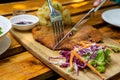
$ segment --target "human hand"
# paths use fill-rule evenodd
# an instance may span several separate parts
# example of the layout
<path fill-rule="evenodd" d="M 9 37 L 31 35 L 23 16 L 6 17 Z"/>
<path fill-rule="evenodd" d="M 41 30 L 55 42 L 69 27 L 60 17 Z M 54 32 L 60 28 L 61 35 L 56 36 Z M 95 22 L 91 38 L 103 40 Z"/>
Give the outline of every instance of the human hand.
<path fill-rule="evenodd" d="M 101 1 L 102 0 L 94 0 L 94 3 L 93 4 L 95 7 L 99 5 Z"/>

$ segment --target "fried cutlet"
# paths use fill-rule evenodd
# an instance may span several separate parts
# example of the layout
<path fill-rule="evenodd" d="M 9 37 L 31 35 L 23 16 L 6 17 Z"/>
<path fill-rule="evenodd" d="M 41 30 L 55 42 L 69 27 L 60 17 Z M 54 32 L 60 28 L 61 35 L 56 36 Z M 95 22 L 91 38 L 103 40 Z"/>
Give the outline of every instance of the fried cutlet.
<path fill-rule="evenodd" d="M 78 44 L 79 44 L 80 41 L 87 41 L 92 40 L 94 42 L 98 42 L 102 40 L 102 34 L 95 28 L 91 26 L 87 25 L 83 26 L 82 27 L 82 28 L 77 30 L 75 33 L 76 34 L 74 34 L 68 38 L 63 41 L 65 42 L 61 42 L 63 43 L 59 45 L 56 49 L 60 49 L 58 50 L 65 49 L 72 49 L 73 47 L 74 46 Z M 52 29 L 52 27 L 40 26 L 38 26 L 34 28 L 33 27 L 32 31 L 34 39 L 47 47 L 51 49 L 53 48 L 54 44 L 54 37 Z M 65 33 L 71 28 L 69 27 L 65 27 Z"/>

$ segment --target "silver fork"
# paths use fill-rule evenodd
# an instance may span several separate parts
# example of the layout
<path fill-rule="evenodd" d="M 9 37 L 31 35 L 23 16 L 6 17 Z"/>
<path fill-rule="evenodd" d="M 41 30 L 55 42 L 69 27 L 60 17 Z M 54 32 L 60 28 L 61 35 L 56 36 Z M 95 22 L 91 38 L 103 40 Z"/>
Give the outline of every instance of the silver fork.
<path fill-rule="evenodd" d="M 52 23 L 53 30 L 55 42 L 55 45 L 63 38 L 64 34 L 64 25 L 62 20 L 62 16 L 60 12 L 58 10 L 54 9 L 54 7 L 52 5 L 50 0 L 47 0 L 50 11 L 50 19 Z"/>

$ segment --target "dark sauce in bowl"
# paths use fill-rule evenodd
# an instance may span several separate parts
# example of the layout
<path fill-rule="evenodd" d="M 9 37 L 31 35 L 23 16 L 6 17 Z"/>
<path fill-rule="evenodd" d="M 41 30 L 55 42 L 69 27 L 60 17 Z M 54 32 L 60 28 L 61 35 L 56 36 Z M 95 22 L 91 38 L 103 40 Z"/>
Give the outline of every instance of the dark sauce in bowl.
<path fill-rule="evenodd" d="M 23 25 L 28 25 L 33 23 L 34 22 L 26 21 L 19 21 L 21 22 L 17 22 L 14 24 Z"/>

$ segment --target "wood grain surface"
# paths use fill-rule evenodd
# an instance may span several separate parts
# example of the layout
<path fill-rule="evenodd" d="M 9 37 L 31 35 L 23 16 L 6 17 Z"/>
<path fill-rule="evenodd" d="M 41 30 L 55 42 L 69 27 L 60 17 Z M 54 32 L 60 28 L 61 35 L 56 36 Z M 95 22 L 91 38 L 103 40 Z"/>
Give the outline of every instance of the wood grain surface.
<path fill-rule="evenodd" d="M 38 58 L 44 63 L 59 74 L 65 78 L 69 80 L 77 79 L 78 80 L 82 79 L 83 80 L 91 80 L 95 79 L 96 80 L 100 80 L 100 78 L 95 74 L 88 70 L 84 71 L 86 72 L 80 71 L 79 72 L 80 75 L 78 76 L 74 73 L 69 73 L 68 74 L 67 69 L 61 68 L 60 67 L 56 65 L 50 64 L 48 58 L 49 60 L 49 57 L 53 56 L 57 56 L 58 54 L 58 52 L 54 51 L 49 49 L 43 45 L 39 43 L 34 40 L 32 35 L 31 32 L 21 32 L 17 31 L 14 29 L 12 29 L 11 32 L 20 43 L 23 44 L 24 47 L 34 55 Z M 108 79 L 112 77 L 120 72 L 120 67 L 119 69 L 120 63 L 119 64 L 120 59 L 119 57 L 120 55 L 120 54 L 111 54 L 111 66 L 110 64 L 108 68 L 107 66 L 107 69 L 105 73 L 102 75 L 104 75 L 106 79 Z M 119 44 L 112 40 L 108 38 L 105 38 L 104 40 L 105 44 L 115 45 L 120 46 Z"/>
<path fill-rule="evenodd" d="M 13 38 L 11 34 L 10 33 L 8 34 L 10 37 L 12 42 L 10 48 L 1 56 L 0 57 L 1 60 L 0 61 L 1 66 L 0 66 L 2 70 L 0 70 L 0 80 L 20 80 L 17 78 L 21 78 L 19 79 L 23 80 L 33 79 L 38 80 L 44 80 L 49 77 L 54 76 L 54 80 L 56 76 L 56 73 L 50 69 L 33 56 L 29 53 L 32 50 L 26 52 L 26 49 L 24 48 L 26 44 L 22 44 L 24 45 L 24 47 L 20 44 L 23 43 L 24 43 L 24 41 L 17 39 L 17 41 Z M 12 15 L 13 10 L 24 10 L 29 14 L 35 14 L 37 9 L 44 3 L 44 0 L 28 0 L 26 1 L 17 2 L 2 4 L 0 4 L 0 15 L 3 15 L 9 18 L 9 17 L 13 16 Z M 86 24 L 93 25 L 97 28 L 104 34 L 107 36 L 106 32 L 110 30 L 112 30 L 112 32 L 116 32 L 117 35 L 119 35 L 119 28 L 117 28 L 106 23 L 102 20 L 100 16 L 103 11 L 115 8 L 119 8 L 120 6 L 115 4 L 116 3 L 111 2 L 107 2 L 97 13 L 97 15 L 94 15 L 98 18 L 91 18 L 90 21 L 86 22 L 88 23 Z M 71 13 L 72 13 L 72 17 L 75 21 L 74 22 L 78 21 L 92 6 L 92 0 L 88 0 L 80 2 L 76 2 L 71 0 L 65 0 L 63 1 L 59 0 L 63 5 L 64 7 L 69 8 Z M 120 66 L 116 66 L 117 70 L 111 69 L 111 71 L 107 71 L 112 73 L 113 70 L 116 75 L 119 70 L 120 72 L 119 67 Z M 111 80 L 119 80 L 118 78 L 120 77 L 119 74 L 110 79 Z M 113 39 L 119 42 L 120 42 L 120 38 L 110 37 Z M 30 61 L 32 61 L 38 63 L 37 65 L 31 64 Z M 19 60 L 16 62 L 12 61 L 15 59 Z M 57 80 L 64 80 L 64 78 L 60 78 Z M 39 68 L 44 67 L 43 71 Z M 92 79 L 95 75 L 96 74 L 92 74 Z M 116 55 L 116 58 L 119 58 L 118 55 Z M 116 61 L 113 57 L 113 62 Z M 87 74 L 90 75 L 91 73 L 88 72 Z M 13 69 L 17 67 L 19 69 Z M 27 75 L 24 76 L 25 72 Z M 33 44 L 31 43 L 31 41 L 29 45 Z M 10 56 L 9 58 L 5 58 L 6 57 L 7 57 Z M 52 78 L 48 80 L 53 80 Z M 9 66 L 9 65 L 11 65 L 10 69 Z M 40 52 L 40 54 L 44 54 L 42 53 Z M 111 74 L 112 76 L 115 74 Z M 63 76 L 67 75 L 65 74 L 66 75 L 61 75 Z M 69 77 L 68 73 L 67 76 Z M 108 76 L 107 74 L 104 75 Z M 19 42 L 19 43 L 17 42 L 18 40 Z M 4 68 L 2 67 L 3 65 L 4 67 Z M 25 66 L 25 68 L 22 67 Z M 32 73 L 35 72 L 35 74 Z M 23 57 L 22 59 L 20 58 Z M 12 74 L 11 76 L 9 75 Z M 12 76 L 15 75 L 17 76 Z M 29 49 L 28 47 L 27 49 Z M 4 57 L 5 59 L 3 59 Z M 115 65 L 117 65 L 116 63 Z M 32 51 L 34 53 L 33 51 L 35 50 Z M 13 55 L 15 56 L 12 56 Z M 9 61 L 6 61 L 7 60 Z M 21 64 L 23 65 L 20 65 Z M 25 70 L 27 71 L 24 71 Z M 19 73 L 20 72 L 22 73 Z M 4 75 L 5 74 L 7 75 Z"/>
<path fill-rule="evenodd" d="M 42 80 L 47 78 L 47 77 L 51 77 L 53 74 L 54 73 L 50 72 L 49 73 L 50 69 L 43 65 L 45 64 L 42 63 L 32 55 L 28 52 L 23 52 L 23 53 L 10 57 L 7 58 L 0 61 L 0 80 L 27 80 L 35 77 L 41 75 L 40 77 L 41 77 Z M 42 75 L 46 75 L 46 77 L 43 76 Z"/>
<path fill-rule="evenodd" d="M 43 45 L 39 43 L 34 40 L 32 35 L 30 31 L 26 32 L 23 32 L 17 31 L 14 29 L 12 29 L 11 32 L 20 43 L 23 44 L 24 47 L 28 50 L 34 55 L 38 58 L 44 63 L 52 69 L 58 73 L 65 78 L 69 80 L 75 79 L 90 80 L 94 79 L 96 80 L 100 80 L 100 78 L 90 71 L 89 70 L 85 72 L 81 71 L 78 72 L 82 75 L 76 76 L 76 74 L 68 74 L 66 69 L 61 68 L 58 66 L 50 64 L 48 59 L 51 55 L 52 56 L 58 55 L 57 52 L 54 51 L 47 48 Z M 119 63 L 118 61 L 120 60 L 115 58 L 120 56 L 120 54 L 111 54 L 112 58 L 112 62 L 110 66 L 108 67 L 106 72 L 103 74 L 106 78 L 107 79 L 111 78 L 112 77 L 120 72 L 119 69 L 120 64 Z M 87 25 L 88 24 L 94 25 L 99 24 L 100 24 L 101 20 L 102 21 L 100 17 L 99 16 L 104 10 L 103 8 L 98 14 L 95 15 L 99 17 L 98 18 L 97 22 L 99 22 L 95 24 L 96 18 L 94 17 L 90 18 L 93 20 L 88 21 Z M 103 39 L 106 41 L 103 41 L 107 44 L 112 44 L 120 46 L 119 45 L 119 44 L 112 40 L 108 38 Z M 77 21 L 74 17 L 73 20 L 73 21 Z M 83 16 L 84 14 L 80 15 L 78 16 Z M 94 23 L 94 24 L 91 23 L 95 22 Z M 21 38 L 22 36 L 22 40 Z M 77 18 L 78 20 L 78 17 Z M 54 54 L 55 53 L 57 54 Z"/>

